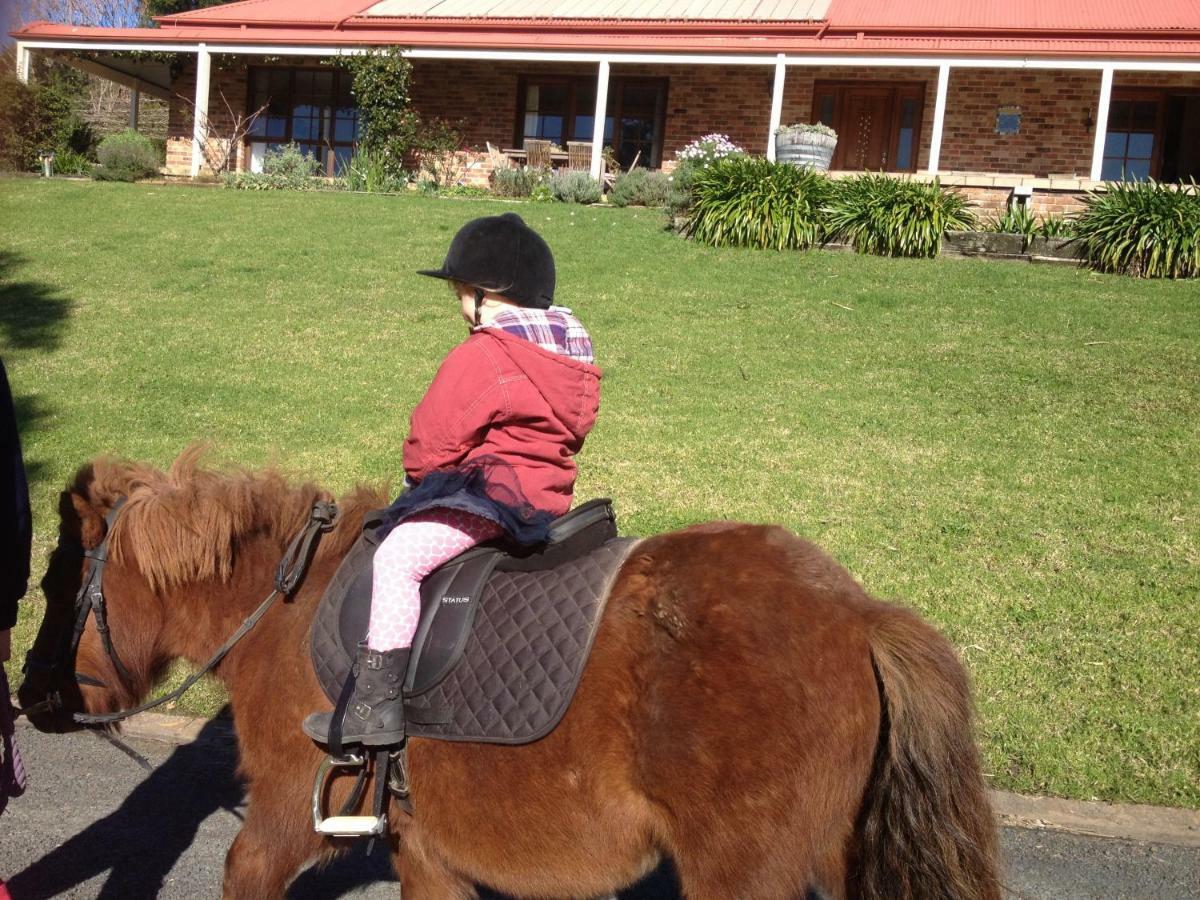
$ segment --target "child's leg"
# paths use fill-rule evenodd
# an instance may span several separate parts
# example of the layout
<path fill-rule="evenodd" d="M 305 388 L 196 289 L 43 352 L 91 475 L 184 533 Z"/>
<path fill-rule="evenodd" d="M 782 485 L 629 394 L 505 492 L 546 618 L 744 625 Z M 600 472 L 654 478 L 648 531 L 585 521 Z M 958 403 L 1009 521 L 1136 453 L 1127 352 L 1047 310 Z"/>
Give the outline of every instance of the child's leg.
<path fill-rule="evenodd" d="M 406 519 L 391 531 L 376 551 L 373 567 L 373 591 L 367 642 L 371 650 L 384 651 L 411 646 L 420 617 L 420 584 L 425 577 L 443 563 L 473 546 L 500 534 L 502 529 L 496 523 L 476 515 L 446 508 L 433 508 Z"/>

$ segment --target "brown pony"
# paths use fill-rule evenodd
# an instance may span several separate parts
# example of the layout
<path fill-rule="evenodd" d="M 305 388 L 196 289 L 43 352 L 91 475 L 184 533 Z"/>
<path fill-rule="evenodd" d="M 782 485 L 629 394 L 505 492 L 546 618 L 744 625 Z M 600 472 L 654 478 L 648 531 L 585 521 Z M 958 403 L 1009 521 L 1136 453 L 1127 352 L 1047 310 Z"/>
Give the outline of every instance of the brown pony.
<path fill-rule="evenodd" d="M 471 898 L 478 883 L 518 897 L 589 898 L 630 886 L 669 856 L 687 898 L 998 898 L 996 835 L 973 739 L 967 675 L 948 642 L 911 612 L 871 599 L 847 572 L 819 549 L 779 527 L 712 522 L 637 543 L 611 589 L 604 620 L 572 707 L 556 730 L 536 743 L 513 746 L 411 741 L 413 817 L 393 809 L 388 840 L 406 900 Z M 81 577 L 79 547 L 95 547 L 105 534 L 104 516 L 120 496 L 129 498 L 114 524 L 105 584 L 113 642 L 133 679 L 118 677 L 90 621 L 78 651 L 77 671 L 100 679 L 106 687 L 60 684 L 68 707 L 96 713 L 128 707 L 144 697 L 173 658 L 202 663 L 271 589 L 274 566 L 321 491 L 310 485 L 291 487 L 276 473 L 221 473 L 200 469 L 191 450 L 167 472 L 103 459 L 84 467 L 60 500 L 60 540 L 43 583 L 48 609 L 33 652 L 47 657 L 61 639 Z M 306 861 L 345 847 L 313 833 L 309 805 L 312 776 L 323 754 L 298 728 L 305 714 L 328 705 L 308 662 L 309 627 L 323 590 L 360 530 L 365 510 L 384 505 L 384 495 L 360 489 L 341 500 L 341 524 L 326 538 L 297 597 L 275 606 L 215 670 L 231 697 L 249 800 L 244 826 L 227 854 L 224 898 L 278 898 Z M 33 672 L 20 689 L 21 701 L 32 705 L 47 695 L 46 676 Z M 33 716 L 43 729 L 64 728 L 61 714 Z M 349 791 L 339 783 L 332 807 Z"/>

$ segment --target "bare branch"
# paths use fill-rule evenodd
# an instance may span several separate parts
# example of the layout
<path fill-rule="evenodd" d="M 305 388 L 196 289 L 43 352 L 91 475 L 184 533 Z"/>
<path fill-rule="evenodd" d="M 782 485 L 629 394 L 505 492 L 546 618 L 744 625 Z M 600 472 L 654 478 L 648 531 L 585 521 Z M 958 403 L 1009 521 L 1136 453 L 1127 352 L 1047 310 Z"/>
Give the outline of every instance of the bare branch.
<path fill-rule="evenodd" d="M 257 120 L 268 108 L 268 103 L 249 113 L 236 112 L 222 90 L 218 88 L 219 97 L 225 108 L 230 126 L 223 134 L 219 134 L 211 116 L 198 110 L 193 100 L 181 94 L 174 95 L 192 107 L 194 118 L 199 115 L 205 140 L 201 141 L 201 151 L 205 161 L 211 171 L 218 175 L 227 171 L 232 163 L 236 162 L 237 151 Z"/>

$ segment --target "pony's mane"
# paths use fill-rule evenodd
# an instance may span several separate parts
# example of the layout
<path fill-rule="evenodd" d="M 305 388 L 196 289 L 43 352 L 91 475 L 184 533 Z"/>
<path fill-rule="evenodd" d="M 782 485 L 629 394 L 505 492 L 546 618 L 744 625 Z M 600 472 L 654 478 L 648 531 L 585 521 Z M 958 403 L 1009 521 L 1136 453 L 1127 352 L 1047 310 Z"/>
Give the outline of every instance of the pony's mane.
<path fill-rule="evenodd" d="M 204 448 L 196 445 L 185 450 L 165 472 L 145 464 L 102 458 L 83 468 L 76 482 L 86 482 L 85 497 L 108 509 L 120 495 L 128 499 L 114 523 L 110 544 L 115 563 L 135 563 L 154 591 L 214 577 L 226 582 L 232 575 L 239 545 L 252 537 L 277 542 L 281 549 L 303 526 L 316 499 L 330 499 L 329 493 L 308 482 L 294 486 L 275 469 L 252 471 L 244 469 L 221 470 L 201 468 Z M 339 501 L 341 515 L 337 528 L 321 542 L 321 554 L 344 554 L 358 534 L 365 512 L 386 502 L 383 490 L 359 486 Z"/>

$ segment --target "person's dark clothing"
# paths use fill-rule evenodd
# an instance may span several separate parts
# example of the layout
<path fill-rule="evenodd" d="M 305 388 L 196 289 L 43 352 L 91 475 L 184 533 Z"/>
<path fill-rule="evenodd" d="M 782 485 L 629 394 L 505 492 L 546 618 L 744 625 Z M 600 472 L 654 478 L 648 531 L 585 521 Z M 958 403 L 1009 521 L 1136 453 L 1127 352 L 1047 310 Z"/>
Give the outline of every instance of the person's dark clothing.
<path fill-rule="evenodd" d="M 0 359 L 0 630 L 9 629 L 15 625 L 17 618 L 17 601 L 26 593 L 30 569 L 31 541 L 31 516 L 26 476 L 22 458 L 14 405 L 3 363 Z"/>

